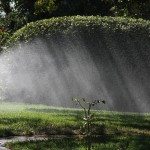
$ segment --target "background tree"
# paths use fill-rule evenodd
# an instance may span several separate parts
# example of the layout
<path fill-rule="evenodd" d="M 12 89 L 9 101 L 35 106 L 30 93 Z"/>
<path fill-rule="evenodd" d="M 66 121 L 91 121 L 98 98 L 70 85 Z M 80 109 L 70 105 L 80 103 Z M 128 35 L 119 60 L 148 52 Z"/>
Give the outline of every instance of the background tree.
<path fill-rule="evenodd" d="M 5 13 L 7 16 L 12 10 L 11 6 L 10 3 L 11 5 L 11 0 L 0 0 L 0 11 Z"/>
<path fill-rule="evenodd" d="M 37 0 L 34 4 L 34 9 L 35 7 L 34 14 L 38 20 L 39 19 L 48 18 L 52 16 L 52 14 L 57 8 L 56 3 L 55 5 L 55 0 Z"/>
<path fill-rule="evenodd" d="M 0 28 L 5 29 L 7 32 L 12 33 L 23 26 L 24 25 L 28 22 L 29 22 L 29 18 L 28 13 L 29 15 L 28 11 L 23 9 L 24 8 L 22 4 L 20 2 L 20 6 L 17 2 L 18 1 L 12 0 L 1 0 L 0 3 L 0 7 L 1 15 L 0 17 L 2 22 L 0 24 Z"/>
<path fill-rule="evenodd" d="M 24 25 L 29 22 L 52 17 L 64 16 L 81 15 L 90 15 L 111 16 L 120 16 L 136 18 L 141 18 L 149 20 L 150 18 L 150 0 L 97 0 L 0 0 L 0 11 L 1 15 L 0 16 L 1 20 L 0 24 L 0 28 L 3 28 L 11 33 L 12 33 L 23 26 Z"/>
<path fill-rule="evenodd" d="M 4 22 L 0 24 L 0 28 L 4 28 L 10 32 L 11 33 L 22 27 L 24 25 L 28 23 L 29 22 L 51 17 L 51 13 L 57 8 L 55 4 L 55 0 L 18 0 L 0 0 L 0 10 L 3 15 L 1 13 L 1 18 L 3 21 Z"/>
<path fill-rule="evenodd" d="M 28 22 L 36 20 L 35 15 L 34 17 L 34 12 L 35 10 L 34 5 L 37 0 L 13 0 L 15 5 L 14 6 L 16 10 L 23 14 L 23 13 L 26 14 L 27 18 L 28 18 Z"/>
<path fill-rule="evenodd" d="M 112 12 L 114 15 L 115 16 L 123 16 L 137 18 L 141 18 L 149 20 L 150 18 L 150 0 L 113 0 L 113 7 L 111 8 Z"/>

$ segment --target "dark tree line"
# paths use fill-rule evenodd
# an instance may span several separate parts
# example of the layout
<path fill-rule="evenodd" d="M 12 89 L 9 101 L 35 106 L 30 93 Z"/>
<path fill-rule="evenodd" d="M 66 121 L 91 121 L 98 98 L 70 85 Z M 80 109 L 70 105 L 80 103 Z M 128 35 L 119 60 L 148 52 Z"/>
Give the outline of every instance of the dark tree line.
<path fill-rule="evenodd" d="M 2 13 L 0 17 L 0 28 L 4 29 L 11 33 L 20 28 L 24 25 L 29 22 L 47 18 L 61 16 L 83 15 L 91 15 L 112 16 L 120 16 L 137 18 L 141 18 L 149 20 L 150 18 L 150 0 L 0 0 L 0 12 Z"/>

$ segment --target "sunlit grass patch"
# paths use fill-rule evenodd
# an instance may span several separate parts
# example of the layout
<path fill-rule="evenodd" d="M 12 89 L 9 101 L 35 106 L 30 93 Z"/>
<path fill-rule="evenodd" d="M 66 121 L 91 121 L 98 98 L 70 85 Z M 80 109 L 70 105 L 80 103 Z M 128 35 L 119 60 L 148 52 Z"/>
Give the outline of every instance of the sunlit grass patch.
<path fill-rule="evenodd" d="M 63 134 L 67 135 L 80 134 L 79 129 L 82 123 L 83 113 L 81 109 L 64 108 L 41 105 L 26 104 L 8 103 L 0 103 L 0 137 L 3 137 L 15 135 L 31 135 L 44 134 L 48 135 Z M 94 121 L 92 126 L 95 134 L 106 135 L 110 134 L 121 135 L 137 135 L 141 134 L 150 135 L 150 114 L 128 113 L 124 113 L 104 111 L 98 111 L 94 110 L 93 112 L 95 115 Z"/>

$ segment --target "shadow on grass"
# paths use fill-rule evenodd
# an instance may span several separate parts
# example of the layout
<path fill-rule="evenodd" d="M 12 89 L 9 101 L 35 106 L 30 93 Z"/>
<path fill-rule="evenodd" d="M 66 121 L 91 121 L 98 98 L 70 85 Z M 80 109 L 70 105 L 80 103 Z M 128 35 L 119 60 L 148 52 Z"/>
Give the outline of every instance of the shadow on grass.
<path fill-rule="evenodd" d="M 117 127 L 118 126 L 122 127 L 126 127 L 142 130 L 142 129 L 145 130 L 150 130 L 150 125 L 149 127 L 150 121 L 150 116 L 138 115 L 119 115 L 119 114 L 112 116 L 114 115 L 110 115 L 104 114 L 106 115 L 96 115 L 96 119 L 97 117 L 96 121 L 99 122 L 104 123 L 106 122 L 111 124 L 112 127 L 113 125 Z"/>
<path fill-rule="evenodd" d="M 0 131 L 0 137 L 6 137 L 18 135 L 33 135 L 36 131 L 37 133 L 38 128 L 39 128 L 41 127 L 37 125 L 41 125 L 42 121 L 41 119 L 37 118 L 31 119 L 22 117 L 18 118 L 20 117 L 17 118 L 1 118 L 0 121 L 0 126 L 1 124 Z"/>
<path fill-rule="evenodd" d="M 81 112 L 79 111 L 76 112 L 78 113 L 68 114 L 67 112 L 63 113 L 62 114 L 62 110 L 61 113 L 51 113 L 47 115 L 42 115 L 36 114 L 36 113 L 29 117 L 30 113 L 24 114 L 23 112 L 23 114 L 16 117 L 11 116 L 10 118 L 8 117 L 6 117 L 0 118 L 0 137 L 5 137 L 17 135 L 31 135 L 38 135 L 40 134 L 53 135 L 57 134 L 68 135 L 74 134 L 73 130 L 75 130 L 79 128 L 78 121 L 79 120 L 78 117 L 79 117 Z M 43 112 L 48 112 L 49 110 L 41 109 L 43 110 L 35 109 L 34 109 L 30 111 Z"/>
<path fill-rule="evenodd" d="M 32 108 L 30 109 L 26 109 L 27 113 L 27 114 L 22 113 L 21 115 L 13 117 L 13 114 L 10 118 L 8 117 L 4 117 L 0 118 L 0 137 L 3 137 L 15 135 L 25 135 L 44 134 L 50 135 L 59 134 L 67 134 L 65 135 L 75 134 L 73 130 L 78 130 L 82 124 L 83 116 L 84 116 L 83 111 L 79 110 L 63 109 L 40 109 Z M 118 114 L 114 115 L 109 113 L 103 114 L 99 113 L 95 113 L 95 120 L 94 122 L 95 134 L 100 135 L 105 135 L 106 131 L 110 132 L 105 128 L 110 128 L 116 135 L 118 132 L 118 130 L 114 130 L 114 128 L 122 128 L 126 127 L 127 129 L 123 132 L 129 133 L 131 128 L 137 129 L 140 130 L 150 130 L 150 118 L 149 116 L 139 115 L 122 115 Z M 30 117 L 30 112 L 41 112 L 41 116 L 37 113 L 33 113 L 33 116 Z"/>

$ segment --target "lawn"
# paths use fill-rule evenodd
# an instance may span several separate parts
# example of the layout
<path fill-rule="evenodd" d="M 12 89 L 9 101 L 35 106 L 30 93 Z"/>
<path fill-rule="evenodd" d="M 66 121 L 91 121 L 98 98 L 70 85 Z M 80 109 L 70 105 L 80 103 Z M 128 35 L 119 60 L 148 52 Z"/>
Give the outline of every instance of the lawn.
<path fill-rule="evenodd" d="M 80 109 L 65 108 L 48 106 L 42 105 L 22 104 L 12 103 L 8 103 L 0 102 L 0 137 L 17 136 L 23 135 L 27 136 L 36 135 L 44 135 L 48 136 L 57 135 L 64 135 L 68 136 L 80 134 L 79 129 L 82 123 L 83 111 Z M 150 150 L 149 144 L 150 138 L 150 114 L 130 113 L 125 113 L 105 111 L 92 111 L 95 115 L 95 120 L 93 123 L 93 130 L 95 130 L 95 135 L 101 135 L 101 138 L 97 138 L 92 142 L 95 147 L 94 149 L 101 149 L 114 149 L 118 147 L 123 143 L 127 143 L 128 147 L 132 149 L 136 148 L 136 150 L 140 149 L 142 150 L 144 146 Z M 48 146 L 49 147 L 56 149 L 57 142 L 63 143 L 58 146 L 62 146 L 62 148 L 71 145 L 76 149 L 82 149 L 84 141 L 77 139 L 69 138 L 63 139 L 44 141 L 33 142 L 13 143 L 9 144 L 9 147 L 13 147 L 13 150 L 17 150 L 19 149 L 23 150 L 27 150 L 26 146 L 28 145 L 29 149 L 37 150 L 37 145 L 44 145 L 45 149 L 48 150 Z"/>
<path fill-rule="evenodd" d="M 138 136 L 118 136 L 115 135 L 111 136 L 106 136 L 93 139 L 92 142 L 91 150 L 149 150 L 150 148 L 150 136 L 146 136 L 142 135 Z M 46 141 L 40 141 L 34 142 L 36 141 L 23 142 L 7 143 L 7 147 L 11 147 L 14 150 L 85 150 L 87 147 L 87 145 L 85 141 L 80 139 L 69 138 L 65 138 L 63 139 L 53 139 Z"/>

